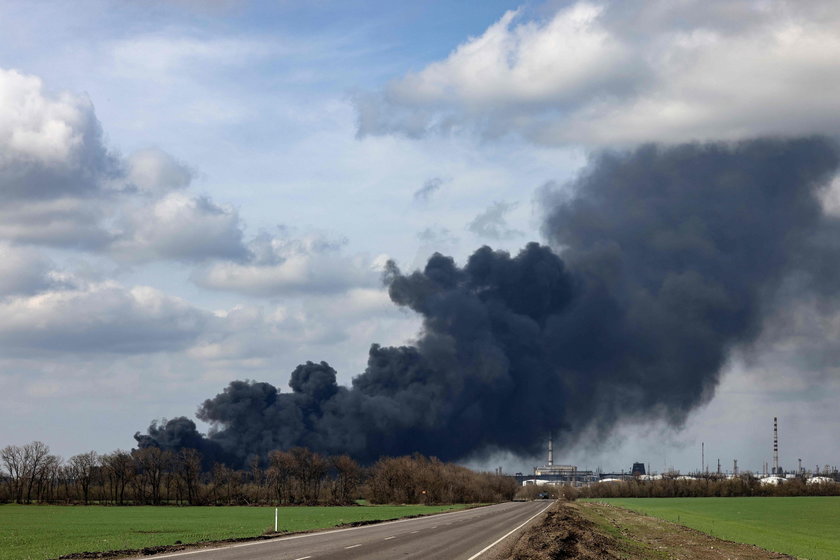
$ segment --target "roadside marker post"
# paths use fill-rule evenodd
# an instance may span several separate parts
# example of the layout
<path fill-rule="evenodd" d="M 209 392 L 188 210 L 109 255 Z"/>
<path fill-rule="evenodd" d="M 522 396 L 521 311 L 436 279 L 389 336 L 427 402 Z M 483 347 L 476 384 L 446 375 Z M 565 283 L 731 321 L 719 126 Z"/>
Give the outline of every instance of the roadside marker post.
<path fill-rule="evenodd" d="M 275 533 L 278 532 L 278 508 L 275 508 L 274 525 L 274 531 Z"/>

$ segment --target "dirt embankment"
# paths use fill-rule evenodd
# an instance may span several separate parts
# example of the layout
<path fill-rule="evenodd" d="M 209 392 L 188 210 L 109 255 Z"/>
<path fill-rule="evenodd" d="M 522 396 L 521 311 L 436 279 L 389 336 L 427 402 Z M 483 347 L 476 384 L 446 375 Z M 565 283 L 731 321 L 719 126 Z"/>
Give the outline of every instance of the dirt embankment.
<path fill-rule="evenodd" d="M 574 559 L 586 560 L 607 559 L 638 560 L 768 560 L 790 559 L 794 557 L 768 551 L 754 546 L 720 540 L 703 533 L 678 525 L 611 506 L 591 503 L 558 502 L 546 515 L 542 522 L 533 526 L 518 540 L 510 555 L 511 560 L 551 560 Z"/>

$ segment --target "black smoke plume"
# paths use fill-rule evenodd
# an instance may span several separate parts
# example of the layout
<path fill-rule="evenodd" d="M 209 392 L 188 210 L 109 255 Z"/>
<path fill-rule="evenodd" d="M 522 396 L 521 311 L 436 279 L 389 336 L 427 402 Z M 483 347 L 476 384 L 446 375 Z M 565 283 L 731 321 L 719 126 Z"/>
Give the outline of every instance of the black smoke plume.
<path fill-rule="evenodd" d="M 694 408 L 711 398 L 731 348 L 756 341 L 779 286 L 792 273 L 829 281 L 840 253 L 831 241 L 837 222 L 823 212 L 819 197 L 836 173 L 840 159 L 834 143 L 820 137 L 788 140 L 762 139 L 737 143 L 692 144 L 673 147 L 646 146 L 628 153 L 607 153 L 596 157 L 577 179 L 562 189 L 544 193 L 546 246 L 531 242 L 515 256 L 483 246 L 460 268 L 450 257 L 434 254 L 423 270 L 404 275 L 391 263 L 385 276 L 392 301 L 423 316 L 423 327 L 415 346 L 371 347 L 366 370 L 348 388 L 336 385 L 336 373 L 326 362 L 301 364 L 291 375 L 292 393 L 282 393 L 270 383 L 234 381 L 219 395 L 202 403 L 197 416 L 214 427 L 206 439 L 179 419 L 136 436 L 141 445 L 211 447 L 243 461 L 248 457 L 300 445 L 325 453 L 348 453 L 364 462 L 415 451 L 452 461 L 495 449 L 533 455 L 551 430 L 559 444 L 571 445 L 581 433 L 597 439 L 620 423 L 663 419 L 678 426 Z"/>

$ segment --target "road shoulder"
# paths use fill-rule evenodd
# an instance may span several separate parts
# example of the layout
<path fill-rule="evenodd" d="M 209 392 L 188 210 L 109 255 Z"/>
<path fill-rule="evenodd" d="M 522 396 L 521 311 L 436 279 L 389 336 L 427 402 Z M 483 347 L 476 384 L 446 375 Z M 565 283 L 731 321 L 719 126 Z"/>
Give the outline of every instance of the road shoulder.
<path fill-rule="evenodd" d="M 537 523 L 532 525 L 516 542 L 507 557 L 513 560 L 545 560 L 568 559 L 594 560 L 605 559 L 642 560 L 665 560 L 671 558 L 687 558 L 699 560 L 721 560 L 735 558 L 745 560 L 778 560 L 792 557 L 749 545 L 721 540 L 686 527 L 605 504 L 591 503 L 558 502 Z"/>

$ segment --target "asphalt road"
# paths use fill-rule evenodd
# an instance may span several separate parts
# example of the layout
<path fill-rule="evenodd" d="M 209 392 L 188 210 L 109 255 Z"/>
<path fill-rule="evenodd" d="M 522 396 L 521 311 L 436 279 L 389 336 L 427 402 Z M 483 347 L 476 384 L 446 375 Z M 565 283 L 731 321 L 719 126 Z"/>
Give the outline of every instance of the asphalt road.
<path fill-rule="evenodd" d="M 271 540 L 250 542 L 214 549 L 205 549 L 155 556 L 155 559 L 212 560 L 371 560 L 418 559 L 449 560 L 483 560 L 491 558 L 498 549 L 512 541 L 514 534 L 519 534 L 526 524 L 548 508 L 552 502 L 539 501 L 535 502 L 511 502 L 457 512 L 351 528 L 296 535 Z"/>

